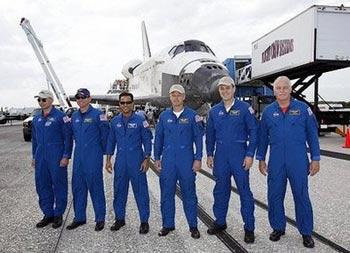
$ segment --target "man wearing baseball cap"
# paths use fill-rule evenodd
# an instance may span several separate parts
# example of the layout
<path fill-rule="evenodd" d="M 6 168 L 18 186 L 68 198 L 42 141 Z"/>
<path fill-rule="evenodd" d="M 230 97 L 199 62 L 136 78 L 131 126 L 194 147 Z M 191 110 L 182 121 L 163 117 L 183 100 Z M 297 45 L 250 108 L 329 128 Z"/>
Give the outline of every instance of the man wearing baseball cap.
<path fill-rule="evenodd" d="M 62 216 L 65 211 L 67 203 L 68 182 L 67 181 L 67 168 L 71 154 L 73 144 L 70 119 L 64 113 L 57 109 L 52 105 L 53 101 L 53 94 L 48 90 L 41 90 L 37 96 L 35 96 L 42 110 L 41 114 L 34 117 L 32 127 L 32 156 L 33 154 L 32 166 L 35 167 L 35 180 L 36 188 L 39 199 L 39 205 L 45 217 L 36 225 L 36 227 L 41 228 L 46 226 L 51 223 L 53 228 L 59 228 L 62 224 Z"/>
<path fill-rule="evenodd" d="M 170 99 L 172 106 L 160 114 L 159 122 L 156 127 L 154 149 L 155 165 L 160 174 L 161 202 L 161 211 L 163 223 L 162 228 L 158 234 L 160 236 L 165 236 L 171 231 L 175 229 L 175 194 L 177 181 L 179 181 L 183 199 L 183 204 L 185 213 L 189 226 L 191 237 L 197 239 L 201 237 L 197 227 L 197 199 L 195 185 L 196 172 L 200 170 L 201 166 L 203 139 L 204 130 L 202 118 L 193 110 L 184 106 L 185 92 L 184 87 L 178 84 L 173 84 L 169 91 Z M 192 150 L 195 143 L 196 151 Z"/>
<path fill-rule="evenodd" d="M 222 101 L 209 110 L 209 115 L 206 132 L 207 166 L 213 169 L 213 174 L 216 179 L 215 187 L 213 192 L 214 198 L 213 212 L 216 219 L 213 226 L 209 228 L 207 232 L 211 235 L 216 234 L 227 228 L 226 219 L 231 190 L 231 177 L 233 176 L 237 186 L 240 197 L 241 207 L 241 214 L 243 219 L 245 232 L 244 241 L 247 243 L 253 243 L 255 239 L 254 232 L 254 202 L 252 193 L 249 186 L 249 170 L 252 166 L 257 140 L 257 121 L 254 115 L 254 111 L 249 104 L 234 98 L 235 86 L 234 81 L 228 76 L 223 76 L 217 84 Z"/>
<path fill-rule="evenodd" d="M 101 111 L 92 107 L 90 103 L 92 99 L 89 90 L 85 88 L 80 88 L 77 92 L 75 96 L 78 105 L 80 109 L 72 114 L 72 123 L 73 135 L 75 143 L 72 182 L 72 186 L 74 209 L 75 216 L 73 222 L 67 226 L 68 231 L 74 229 L 86 223 L 86 215 L 87 197 L 89 191 L 92 200 L 95 213 L 95 231 L 100 231 L 104 228 L 105 222 L 106 206 L 103 179 L 103 156 L 106 151 L 106 145 L 109 132 L 109 123 L 105 114 Z"/>

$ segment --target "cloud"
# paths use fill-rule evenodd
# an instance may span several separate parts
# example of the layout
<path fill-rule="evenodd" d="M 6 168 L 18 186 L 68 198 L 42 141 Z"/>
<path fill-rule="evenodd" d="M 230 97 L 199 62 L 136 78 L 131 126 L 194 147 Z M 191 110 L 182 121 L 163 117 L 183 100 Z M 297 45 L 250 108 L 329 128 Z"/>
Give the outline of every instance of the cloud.
<path fill-rule="evenodd" d="M 283 1 L 271 0 L 263 1 L 255 0 L 247 1 L 243 0 L 233 1 L 226 0 L 218 1 L 194 1 L 176 0 L 164 1 L 156 0 L 151 2 L 144 0 L 131 1 L 93 0 L 70 1 L 66 0 L 53 1 L 1 0 L 0 5 L 0 57 L 0 106 L 13 106 L 34 105 L 33 97 L 39 89 L 46 88 L 45 76 L 24 33 L 19 24 L 20 18 L 25 17 L 29 19 L 37 35 L 43 43 L 45 50 L 67 93 L 72 94 L 80 87 L 89 87 L 93 93 L 105 93 L 115 78 L 122 77 L 120 73 L 123 65 L 131 59 L 138 58 L 142 60 L 141 21 L 145 19 L 152 53 L 156 53 L 172 43 L 186 39 L 200 39 L 207 43 L 221 60 L 235 55 L 250 54 L 252 42 L 310 6 L 308 1 L 299 0 L 295 1 L 289 0 Z M 325 91 L 329 99 L 346 99 L 350 97 L 349 87 L 343 88 L 345 92 L 340 92 L 333 87 L 343 87 L 350 78 L 349 69 L 337 74 L 326 75 L 320 79 L 320 92 Z M 342 1 L 334 1 L 330 4 L 340 5 Z M 315 1 L 321 4 L 327 1 Z"/>

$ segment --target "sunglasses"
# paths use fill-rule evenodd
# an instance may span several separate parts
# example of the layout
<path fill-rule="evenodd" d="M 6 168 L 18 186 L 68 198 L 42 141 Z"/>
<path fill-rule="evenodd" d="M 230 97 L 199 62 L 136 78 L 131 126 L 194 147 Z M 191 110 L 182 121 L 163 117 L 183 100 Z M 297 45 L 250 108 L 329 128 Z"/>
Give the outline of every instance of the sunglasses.
<path fill-rule="evenodd" d="M 78 96 L 74 97 L 78 100 L 81 99 L 86 99 L 88 97 L 86 96 Z"/>
<path fill-rule="evenodd" d="M 37 100 L 40 104 L 40 102 L 44 102 L 44 103 L 48 100 L 45 98 L 38 98 Z"/>
<path fill-rule="evenodd" d="M 133 101 L 120 101 L 119 104 L 122 105 L 129 105 L 133 103 Z"/>

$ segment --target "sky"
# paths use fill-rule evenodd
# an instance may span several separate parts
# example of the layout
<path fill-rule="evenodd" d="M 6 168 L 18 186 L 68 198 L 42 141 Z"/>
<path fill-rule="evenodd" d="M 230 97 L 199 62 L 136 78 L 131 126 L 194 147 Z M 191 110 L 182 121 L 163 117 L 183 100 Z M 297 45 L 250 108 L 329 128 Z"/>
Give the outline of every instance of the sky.
<path fill-rule="evenodd" d="M 46 77 L 19 23 L 22 17 L 26 17 L 44 46 L 45 51 L 67 94 L 74 95 L 78 88 L 83 87 L 89 88 L 92 94 L 105 94 L 116 78 L 123 78 L 121 71 L 124 64 L 132 59 L 142 59 L 142 46 L 141 21 L 145 20 L 152 54 L 156 53 L 175 42 L 190 39 L 199 39 L 208 44 L 221 61 L 236 55 L 250 55 L 252 42 L 314 4 L 341 5 L 350 6 L 350 0 L 335 1 L 277 0 L 231 0 L 211 1 L 171 0 L 165 1 L 131 0 L 127 1 L 111 0 L 62 0 L 58 1 L 46 0 L 0 0 L 0 107 L 13 107 L 36 106 L 35 96 L 39 90 L 47 88 Z M 350 68 L 324 74 L 319 81 L 320 94 L 327 100 L 341 100 L 350 101 Z M 306 97 L 312 99 L 312 93 L 308 92 Z"/>

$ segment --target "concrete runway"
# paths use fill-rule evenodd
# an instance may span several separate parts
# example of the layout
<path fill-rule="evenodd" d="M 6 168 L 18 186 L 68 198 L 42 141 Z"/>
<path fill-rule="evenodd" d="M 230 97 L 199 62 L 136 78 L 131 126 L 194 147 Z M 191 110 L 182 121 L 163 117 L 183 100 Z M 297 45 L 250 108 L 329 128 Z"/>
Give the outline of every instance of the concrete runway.
<path fill-rule="evenodd" d="M 69 203 L 64 217 L 66 225 L 56 230 L 48 226 L 42 229 L 38 229 L 34 226 L 42 217 L 38 204 L 34 184 L 34 172 L 30 165 L 31 161 L 31 143 L 24 143 L 20 125 L 0 128 L 0 156 L 1 160 L 0 173 L 0 252 L 230 252 L 228 247 L 217 237 L 206 235 L 207 226 L 199 219 L 199 229 L 202 235 L 199 240 L 191 239 L 180 198 L 176 197 L 176 230 L 164 238 L 158 237 L 157 233 L 161 226 L 161 220 L 159 202 L 159 181 L 157 176 L 151 169 L 148 173 L 148 179 L 151 203 L 150 233 L 145 236 L 138 233 L 139 221 L 138 214 L 132 191 L 130 186 L 127 210 L 126 226 L 114 233 L 108 229 L 114 222 L 112 180 L 112 175 L 105 173 L 105 188 L 107 204 L 106 228 L 100 232 L 94 232 L 94 217 L 90 197 L 89 199 L 87 224 L 72 231 L 65 230 L 65 226 L 72 221 L 74 215 L 71 203 L 71 188 L 69 188 Z M 310 178 L 309 187 L 314 213 L 315 232 L 339 246 L 346 252 L 350 250 L 350 183 L 350 161 L 341 160 L 328 157 L 322 157 L 320 174 Z M 294 226 L 288 224 L 285 236 L 278 242 L 269 241 L 268 236 L 271 231 L 267 218 L 267 211 L 259 206 L 255 206 L 256 226 L 256 242 L 252 245 L 248 245 L 243 242 L 243 224 L 240 216 L 238 195 L 232 192 L 227 221 L 229 226 L 227 232 L 249 252 L 337 252 L 334 248 L 316 239 L 316 245 L 314 249 L 307 249 L 303 247 L 301 237 Z M 212 207 L 213 198 L 211 193 L 215 182 L 199 172 L 197 178 L 197 192 L 199 203 L 205 212 L 213 218 Z M 256 200 L 266 203 L 266 178 L 259 173 L 255 162 L 251 172 L 251 187 Z M 321 138 L 321 148 L 339 152 L 343 151 L 338 146 L 343 144 L 343 139 L 333 135 Z M 294 206 L 289 186 L 285 202 L 286 210 L 286 215 L 294 220 Z M 203 162 L 203 170 L 210 171 Z M 348 149 L 343 152 L 348 153 Z"/>

